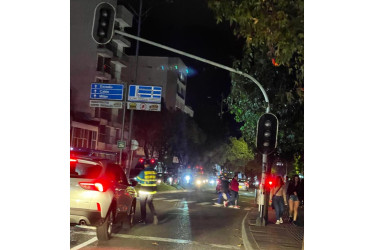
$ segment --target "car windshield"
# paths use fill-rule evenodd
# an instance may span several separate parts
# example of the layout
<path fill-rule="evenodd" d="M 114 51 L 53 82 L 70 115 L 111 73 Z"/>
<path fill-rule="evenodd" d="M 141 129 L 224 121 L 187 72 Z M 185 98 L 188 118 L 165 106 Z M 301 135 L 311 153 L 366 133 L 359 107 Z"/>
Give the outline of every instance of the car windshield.
<path fill-rule="evenodd" d="M 82 163 L 71 162 L 70 165 L 70 178 L 86 178 L 90 179 L 97 178 L 102 170 L 102 167 L 99 165 L 97 165 Z"/>

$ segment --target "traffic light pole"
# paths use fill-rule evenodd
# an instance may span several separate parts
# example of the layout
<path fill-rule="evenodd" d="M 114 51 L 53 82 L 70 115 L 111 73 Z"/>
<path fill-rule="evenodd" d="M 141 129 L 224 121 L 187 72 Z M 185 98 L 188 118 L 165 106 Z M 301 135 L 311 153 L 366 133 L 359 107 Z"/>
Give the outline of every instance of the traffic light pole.
<path fill-rule="evenodd" d="M 260 188 L 259 207 L 259 216 L 256 220 L 256 226 L 264 226 L 266 225 L 267 215 L 267 204 L 268 204 L 266 195 L 265 184 L 266 178 L 267 156 L 266 154 L 262 154 L 262 169 L 261 184 Z"/>
<path fill-rule="evenodd" d="M 124 137 L 124 129 L 125 123 L 126 107 L 126 85 L 124 82 L 123 86 L 124 84 L 124 96 L 122 104 L 123 102 L 123 115 L 122 119 L 121 136 L 121 141 L 123 141 Z M 120 151 L 120 155 L 119 160 L 120 165 L 122 166 L 122 154 L 123 150 L 121 147 Z M 124 164 L 125 169 L 126 168 L 126 164 Z"/>
<path fill-rule="evenodd" d="M 163 49 L 168 50 L 181 55 L 209 64 L 223 69 L 243 76 L 250 79 L 252 81 L 259 87 L 264 97 L 267 106 L 266 109 L 266 113 L 270 113 L 270 106 L 268 97 L 263 87 L 262 86 L 255 78 L 248 74 L 240 71 L 212 61 L 193 55 L 179 50 L 150 41 L 121 31 L 115 30 L 114 32 L 117 34 L 130 38 L 149 44 Z"/>

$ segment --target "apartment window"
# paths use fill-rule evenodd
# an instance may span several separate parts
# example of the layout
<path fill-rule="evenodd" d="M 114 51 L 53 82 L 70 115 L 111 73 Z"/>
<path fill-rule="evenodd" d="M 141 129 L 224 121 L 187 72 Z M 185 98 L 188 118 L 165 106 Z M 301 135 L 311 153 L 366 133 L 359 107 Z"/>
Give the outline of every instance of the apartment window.
<path fill-rule="evenodd" d="M 107 57 L 98 56 L 97 67 L 97 69 L 96 70 L 101 72 L 104 71 L 106 73 L 110 74 L 111 72 L 111 58 Z"/>
<path fill-rule="evenodd" d="M 180 72 L 178 75 L 178 78 L 181 83 L 185 85 L 186 83 L 186 77 L 184 73 Z"/>
<path fill-rule="evenodd" d="M 95 149 L 96 147 L 97 136 L 97 132 L 91 130 L 73 127 L 72 130 L 71 137 L 72 135 L 71 141 L 71 145 L 72 147 L 85 148 L 90 148 Z"/>
<path fill-rule="evenodd" d="M 104 57 L 100 56 L 98 56 L 97 67 L 97 71 L 102 71 L 103 69 L 104 61 Z"/>
<path fill-rule="evenodd" d="M 116 71 L 115 68 L 116 70 L 116 68 L 114 63 L 110 63 L 110 73 L 112 78 L 116 78 L 116 73 L 115 75 Z"/>
<path fill-rule="evenodd" d="M 104 125 L 100 125 L 99 128 L 99 142 L 101 142 L 105 143 L 105 138 L 106 126 Z"/>
<path fill-rule="evenodd" d="M 104 72 L 110 74 L 111 74 L 111 67 L 112 69 L 111 64 L 111 58 L 104 58 Z"/>

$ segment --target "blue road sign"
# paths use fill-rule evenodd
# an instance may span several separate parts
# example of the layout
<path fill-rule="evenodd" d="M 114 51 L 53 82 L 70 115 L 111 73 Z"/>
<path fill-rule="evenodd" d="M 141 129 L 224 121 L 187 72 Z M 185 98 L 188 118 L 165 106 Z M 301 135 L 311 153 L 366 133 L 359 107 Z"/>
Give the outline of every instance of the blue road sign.
<path fill-rule="evenodd" d="M 92 99 L 111 100 L 122 100 L 123 98 L 123 88 L 124 86 L 120 84 L 110 84 L 96 83 L 92 83 L 91 86 L 90 98 Z"/>
<path fill-rule="evenodd" d="M 162 87 L 156 86 L 150 86 L 134 85 L 130 85 L 129 88 L 128 101 L 137 102 L 145 102 L 150 103 L 148 102 L 157 103 L 161 103 L 162 91 Z"/>

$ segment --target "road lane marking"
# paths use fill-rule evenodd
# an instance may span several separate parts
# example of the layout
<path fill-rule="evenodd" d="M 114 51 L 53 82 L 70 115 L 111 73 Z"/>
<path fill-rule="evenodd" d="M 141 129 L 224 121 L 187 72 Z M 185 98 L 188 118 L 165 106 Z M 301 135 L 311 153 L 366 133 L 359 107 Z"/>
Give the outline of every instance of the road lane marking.
<path fill-rule="evenodd" d="M 165 238 L 158 237 L 144 236 L 140 236 L 124 234 L 112 234 L 112 237 L 116 237 L 120 238 L 131 239 L 145 240 L 152 241 L 167 242 L 171 243 L 184 244 L 190 244 L 203 246 L 204 245 L 208 245 L 214 247 L 224 248 L 231 249 L 240 249 L 240 247 L 229 245 L 212 244 L 206 243 L 201 243 L 194 241 L 181 239 Z M 75 232 L 78 234 L 93 235 L 97 234 L 94 232 Z M 74 250 L 78 249 L 80 248 L 76 248 Z M 96 240 L 97 240 L 96 236 L 94 239 L 96 238 Z M 84 244 L 79 245 L 80 246 Z"/>
<path fill-rule="evenodd" d="M 163 198 L 162 197 L 158 198 L 153 198 L 153 200 L 165 200 L 167 198 Z"/>
<path fill-rule="evenodd" d="M 72 248 L 70 249 L 73 250 L 77 250 L 82 248 L 98 240 L 97 237 L 95 237 L 79 245 Z M 89 235 L 93 235 L 91 233 L 93 232 L 89 232 Z M 95 235 L 96 235 L 96 233 L 92 233 Z"/>
<path fill-rule="evenodd" d="M 202 203 L 198 203 L 196 204 L 203 205 L 208 205 L 209 204 L 210 206 L 211 202 L 200 202 Z"/>
<path fill-rule="evenodd" d="M 76 228 L 81 228 L 85 229 L 96 230 L 96 227 L 92 226 L 79 225 L 75 225 Z"/>
<path fill-rule="evenodd" d="M 182 201 L 179 199 L 171 199 L 169 200 L 163 200 L 169 202 L 173 202 Z"/>

